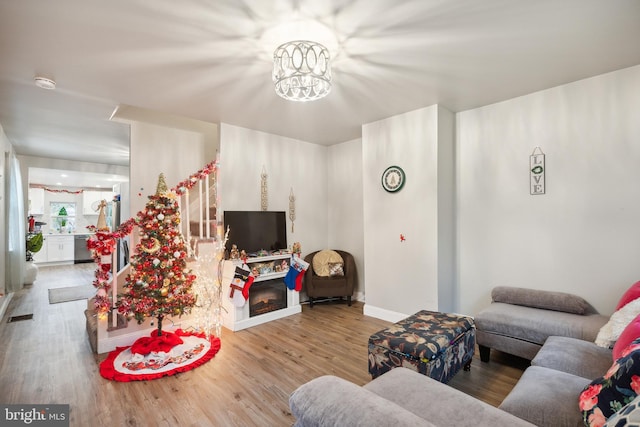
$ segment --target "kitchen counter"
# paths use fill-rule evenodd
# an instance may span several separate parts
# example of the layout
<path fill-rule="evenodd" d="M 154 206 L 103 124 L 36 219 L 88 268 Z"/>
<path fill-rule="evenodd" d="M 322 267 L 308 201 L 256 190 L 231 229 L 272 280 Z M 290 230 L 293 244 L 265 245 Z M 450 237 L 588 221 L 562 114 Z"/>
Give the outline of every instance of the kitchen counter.
<path fill-rule="evenodd" d="M 34 254 L 34 258 L 37 263 L 69 263 L 94 262 L 91 254 L 87 247 L 87 238 L 95 233 L 84 233 L 76 232 L 74 233 L 43 233 L 44 243 L 42 249 L 38 252 Z"/>

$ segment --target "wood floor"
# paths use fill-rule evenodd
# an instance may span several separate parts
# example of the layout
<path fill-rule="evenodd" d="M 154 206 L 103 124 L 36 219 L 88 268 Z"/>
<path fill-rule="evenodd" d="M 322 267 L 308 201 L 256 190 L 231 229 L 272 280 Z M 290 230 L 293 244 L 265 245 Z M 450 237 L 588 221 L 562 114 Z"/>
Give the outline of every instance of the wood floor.
<path fill-rule="evenodd" d="M 84 311 L 87 300 L 55 304 L 48 304 L 48 288 L 90 283 L 93 278 L 93 264 L 81 264 L 74 266 L 42 267 L 34 284 L 15 294 L 0 325 L 0 402 L 30 404 L 70 404 L 70 426 L 291 426 L 295 421 L 288 408 L 288 395 L 300 385 L 318 376 L 332 374 L 361 385 L 370 381 L 367 369 L 367 338 L 374 332 L 388 327 L 391 323 L 362 315 L 362 303 L 355 303 L 352 307 L 336 303 L 315 304 L 312 310 L 304 304 L 302 313 L 237 332 L 223 330 L 221 351 L 212 360 L 195 370 L 148 382 L 119 383 L 106 380 L 99 375 L 98 365 L 105 355 L 97 356 L 91 352 L 85 329 Z M 451 386 L 497 406 L 516 383 L 527 364 L 524 360 L 493 352 L 491 363 L 483 363 L 475 356 L 470 372 L 461 372 L 450 382 Z M 33 313 L 33 319 L 8 323 L 8 317 Z"/>

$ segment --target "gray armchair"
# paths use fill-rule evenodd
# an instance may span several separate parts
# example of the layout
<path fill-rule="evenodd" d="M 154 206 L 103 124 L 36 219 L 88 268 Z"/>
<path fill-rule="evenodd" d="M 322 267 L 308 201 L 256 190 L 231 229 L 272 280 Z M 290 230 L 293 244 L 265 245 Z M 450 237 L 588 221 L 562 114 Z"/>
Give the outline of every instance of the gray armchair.
<path fill-rule="evenodd" d="M 309 299 L 310 307 L 313 307 L 314 299 L 321 298 L 346 297 L 348 305 L 351 306 L 351 299 L 356 283 L 357 273 L 354 258 L 350 253 L 343 251 L 334 249 L 342 258 L 344 262 L 343 268 L 344 276 L 336 276 L 326 277 L 316 275 L 313 269 L 313 258 L 318 251 L 312 252 L 305 256 L 304 260 L 310 264 L 309 268 L 306 271 L 304 278 L 304 286 Z"/>

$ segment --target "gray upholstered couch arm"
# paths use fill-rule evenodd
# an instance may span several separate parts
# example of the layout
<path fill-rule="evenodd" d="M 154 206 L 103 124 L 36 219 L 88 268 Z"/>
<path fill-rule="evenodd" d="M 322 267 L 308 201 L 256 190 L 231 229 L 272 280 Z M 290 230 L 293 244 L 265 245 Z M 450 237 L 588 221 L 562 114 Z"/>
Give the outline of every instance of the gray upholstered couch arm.
<path fill-rule="evenodd" d="M 325 376 L 317 378 L 301 386 L 290 396 L 289 403 L 293 414 L 297 419 L 296 427 L 337 426 L 397 427 L 436 426 L 476 427 L 480 426 L 505 427 L 535 427 L 534 425 L 426 376 L 405 368 L 395 368 L 362 387 L 334 376 Z"/>
<path fill-rule="evenodd" d="M 592 314 L 598 313 L 587 301 L 580 297 L 572 294 L 560 292 L 513 287 L 499 286 L 492 289 L 492 301 L 535 308 L 557 311 L 581 315 Z"/>
<path fill-rule="evenodd" d="M 397 405 L 373 393 L 343 379 L 333 376 L 322 376 L 303 385 L 293 392 L 289 399 L 289 404 L 293 414 L 297 420 L 295 426 L 301 427 L 340 426 L 395 426 L 434 426 L 419 417 Z"/>

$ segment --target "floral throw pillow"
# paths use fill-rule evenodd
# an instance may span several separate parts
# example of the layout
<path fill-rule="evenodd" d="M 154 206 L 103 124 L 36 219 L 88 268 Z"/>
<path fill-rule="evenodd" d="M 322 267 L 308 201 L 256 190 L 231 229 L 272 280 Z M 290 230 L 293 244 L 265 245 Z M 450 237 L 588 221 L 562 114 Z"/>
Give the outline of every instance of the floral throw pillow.
<path fill-rule="evenodd" d="M 592 427 L 600 427 L 604 425 L 608 418 L 630 402 L 640 393 L 640 337 L 631 343 L 622 353 L 621 357 L 616 360 L 604 376 L 594 380 L 584 389 L 579 398 L 579 407 L 582 412 L 585 425 Z"/>
<path fill-rule="evenodd" d="M 631 427 L 640 425 L 640 396 L 638 396 L 630 403 L 624 407 L 619 411 L 609 418 L 603 427 Z"/>
<path fill-rule="evenodd" d="M 344 276 L 343 263 L 341 262 L 330 262 L 328 263 L 329 271 L 329 276 L 333 277 L 334 276 Z"/>

